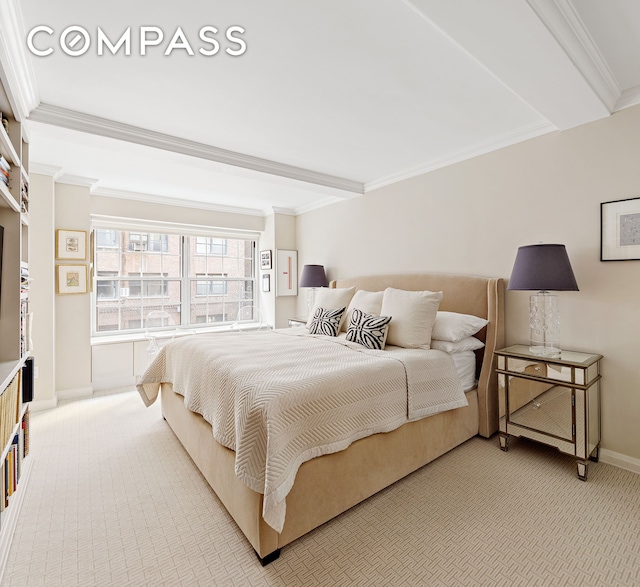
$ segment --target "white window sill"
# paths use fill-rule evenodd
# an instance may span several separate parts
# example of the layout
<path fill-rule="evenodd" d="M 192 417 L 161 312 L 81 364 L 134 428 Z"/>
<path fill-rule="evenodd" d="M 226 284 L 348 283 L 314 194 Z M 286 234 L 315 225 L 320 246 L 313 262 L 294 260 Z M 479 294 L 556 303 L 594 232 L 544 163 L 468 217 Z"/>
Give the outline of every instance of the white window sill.
<path fill-rule="evenodd" d="M 257 330 L 260 326 L 264 329 L 272 329 L 272 325 L 256 323 L 246 323 L 234 327 L 231 325 L 213 327 L 191 328 L 179 328 L 169 331 L 158 331 L 152 334 L 158 341 L 194 334 L 202 334 L 220 332 L 246 331 Z M 126 342 L 146 341 L 150 339 L 145 333 L 139 332 L 134 333 L 129 333 L 107 334 L 97 336 L 93 336 L 89 341 L 92 346 L 96 345 L 111 344 Z"/>

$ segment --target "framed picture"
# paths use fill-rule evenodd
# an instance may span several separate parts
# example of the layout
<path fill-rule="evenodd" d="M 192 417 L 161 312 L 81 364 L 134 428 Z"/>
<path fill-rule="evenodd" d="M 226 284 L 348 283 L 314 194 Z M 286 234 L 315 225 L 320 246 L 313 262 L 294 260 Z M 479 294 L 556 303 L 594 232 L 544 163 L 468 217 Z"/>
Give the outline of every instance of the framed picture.
<path fill-rule="evenodd" d="M 63 260 L 85 260 L 87 257 L 87 231 L 61 229 L 57 229 L 56 234 L 56 259 Z"/>
<path fill-rule="evenodd" d="M 276 296 L 297 296 L 298 290 L 297 251 L 291 250 L 278 249 L 276 252 Z"/>
<path fill-rule="evenodd" d="M 57 294 L 83 294 L 88 292 L 87 265 L 57 265 Z"/>
<path fill-rule="evenodd" d="M 270 292 L 270 274 L 264 274 L 262 277 L 262 291 L 265 292 Z"/>
<path fill-rule="evenodd" d="M 260 252 L 260 270 L 267 270 L 272 269 L 272 250 L 265 250 Z"/>
<path fill-rule="evenodd" d="M 635 198 L 601 203 L 601 248 L 600 261 L 629 260 L 640 260 L 640 198 Z"/>

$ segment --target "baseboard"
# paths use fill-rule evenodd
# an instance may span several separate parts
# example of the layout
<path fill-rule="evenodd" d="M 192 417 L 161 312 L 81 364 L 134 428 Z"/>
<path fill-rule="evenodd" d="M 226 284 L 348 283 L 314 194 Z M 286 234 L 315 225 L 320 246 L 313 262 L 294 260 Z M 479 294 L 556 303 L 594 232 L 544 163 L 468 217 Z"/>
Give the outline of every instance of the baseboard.
<path fill-rule="evenodd" d="M 93 394 L 93 387 L 86 387 L 84 388 L 79 388 L 62 390 L 58 390 L 56 393 L 58 400 L 63 400 L 72 399 L 89 396 Z"/>
<path fill-rule="evenodd" d="M 124 377 L 118 377 L 105 380 L 94 380 L 92 387 L 93 392 L 106 391 L 123 388 L 133 389 L 137 383 L 138 377 L 132 376 L 128 376 Z"/>
<path fill-rule="evenodd" d="M 47 400 L 33 400 L 29 403 L 30 411 L 34 412 L 46 410 L 56 408 L 58 404 L 58 399 L 55 397 Z"/>
<path fill-rule="evenodd" d="M 640 474 L 640 459 L 636 459 L 632 457 L 618 453 L 605 449 L 601 449 L 599 455 L 599 460 L 604 463 L 612 465 L 635 473 Z"/>

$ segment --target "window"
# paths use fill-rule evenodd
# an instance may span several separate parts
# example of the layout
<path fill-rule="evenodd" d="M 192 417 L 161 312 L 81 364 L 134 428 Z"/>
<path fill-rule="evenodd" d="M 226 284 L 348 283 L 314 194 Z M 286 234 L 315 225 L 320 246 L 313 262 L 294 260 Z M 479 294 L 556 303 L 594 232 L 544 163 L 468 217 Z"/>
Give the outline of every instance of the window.
<path fill-rule="evenodd" d="M 117 299 L 118 284 L 118 280 L 107 280 L 103 277 L 110 276 L 114 277 L 117 276 L 117 272 L 113 271 L 99 271 L 96 289 L 96 295 L 98 299 Z"/>
<path fill-rule="evenodd" d="M 161 297 L 169 295 L 169 282 L 161 279 L 152 279 L 144 281 L 138 280 L 129 280 L 128 285 L 128 297 Z M 143 273 L 143 278 L 162 275 L 161 274 Z"/>
<path fill-rule="evenodd" d="M 169 239 L 168 235 L 144 233 L 128 233 L 128 251 L 135 251 L 167 252 Z"/>
<path fill-rule="evenodd" d="M 215 295 L 222 296 L 226 295 L 228 291 L 227 286 L 227 282 L 223 280 L 196 280 L 196 296 L 211 295 Z"/>
<path fill-rule="evenodd" d="M 97 247 L 101 248 L 108 247 L 112 248 L 118 246 L 118 235 L 117 231 L 111 230 L 104 230 L 100 231 L 97 231 L 96 235 L 97 241 Z"/>
<path fill-rule="evenodd" d="M 227 239 L 203 237 L 196 237 L 196 255 L 226 255 Z"/>
<path fill-rule="evenodd" d="M 205 326 L 213 323 L 222 324 L 254 319 L 252 309 L 255 305 L 255 259 L 256 241 L 252 238 L 229 238 L 183 234 L 162 234 L 143 231 L 135 232 L 122 231 L 109 228 L 95 229 L 95 268 L 93 304 L 93 330 L 96 335 L 109 332 L 138 332 L 153 329 Z"/>

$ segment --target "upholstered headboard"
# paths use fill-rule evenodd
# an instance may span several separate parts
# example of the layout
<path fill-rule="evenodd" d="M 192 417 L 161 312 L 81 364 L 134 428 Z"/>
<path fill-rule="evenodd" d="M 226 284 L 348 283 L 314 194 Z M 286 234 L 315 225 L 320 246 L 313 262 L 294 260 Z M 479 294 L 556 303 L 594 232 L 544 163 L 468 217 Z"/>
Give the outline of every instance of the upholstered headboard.
<path fill-rule="evenodd" d="M 497 380 L 494 350 L 504 347 L 504 281 L 500 278 L 491 278 L 463 275 L 435 273 L 425 273 L 419 274 L 409 273 L 407 274 L 388 274 L 339 279 L 331 282 L 329 287 L 340 288 L 356 286 L 356 290 L 381 291 L 389 287 L 414 291 L 443 291 L 443 296 L 439 308 L 441 310 L 474 315 L 488 320 L 488 325 L 476 335 L 485 343 L 485 348 L 477 352 L 478 360 L 478 373 L 479 433 L 487 438 L 498 430 L 498 401 Z"/>

